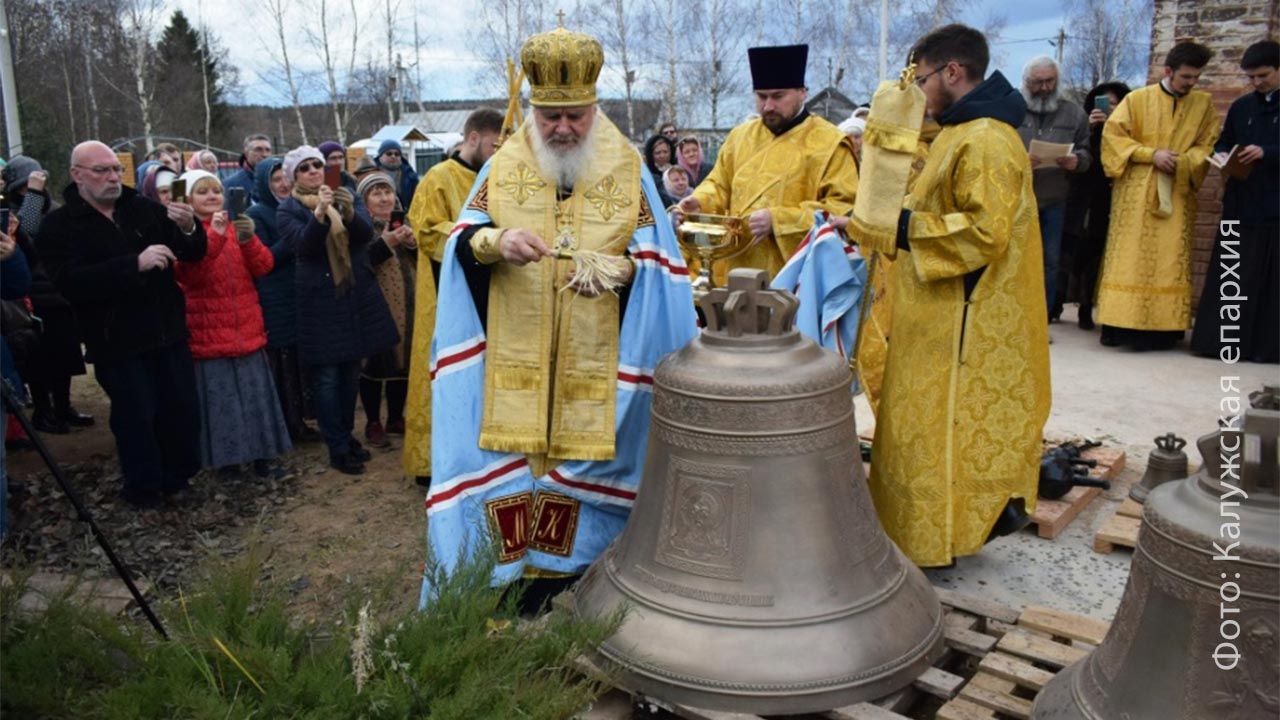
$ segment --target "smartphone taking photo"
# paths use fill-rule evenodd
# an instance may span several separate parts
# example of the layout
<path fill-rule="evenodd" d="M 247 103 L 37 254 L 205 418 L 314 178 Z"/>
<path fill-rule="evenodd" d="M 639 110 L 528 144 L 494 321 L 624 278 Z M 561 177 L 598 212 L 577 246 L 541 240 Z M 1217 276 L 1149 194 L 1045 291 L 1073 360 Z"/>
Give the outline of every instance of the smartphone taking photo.
<path fill-rule="evenodd" d="M 396 230 L 403 226 L 405 221 L 405 212 L 401 210 L 393 210 L 391 213 L 388 225 L 388 230 Z"/>
<path fill-rule="evenodd" d="M 176 178 L 171 182 L 170 191 L 171 202 L 182 203 L 187 203 L 186 186 L 186 180 L 183 178 Z"/>
<path fill-rule="evenodd" d="M 1110 97 L 1106 95 L 1101 95 L 1095 98 L 1095 108 L 1105 113 L 1109 113 L 1110 107 Z"/>
<path fill-rule="evenodd" d="M 324 184 L 334 191 L 341 186 L 341 172 L 342 170 L 340 166 L 330 166 L 326 165 L 325 172 Z"/>
<path fill-rule="evenodd" d="M 246 211 L 247 207 L 247 194 L 245 189 L 241 187 L 233 187 L 228 190 L 228 197 L 227 208 L 230 221 L 234 220 Z"/>

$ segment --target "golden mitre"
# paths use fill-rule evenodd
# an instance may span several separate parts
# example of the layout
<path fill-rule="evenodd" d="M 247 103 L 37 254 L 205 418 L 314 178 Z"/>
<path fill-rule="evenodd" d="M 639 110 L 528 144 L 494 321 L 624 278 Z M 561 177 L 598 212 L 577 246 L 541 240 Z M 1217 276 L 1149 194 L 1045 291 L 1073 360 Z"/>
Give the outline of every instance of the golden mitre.
<path fill-rule="evenodd" d="M 531 86 L 530 104 L 536 107 L 569 107 L 591 105 L 597 102 L 596 82 L 604 62 L 602 46 L 596 39 L 586 34 L 567 30 L 561 26 L 552 31 L 531 36 L 525 43 L 521 51 L 521 63 Z"/>

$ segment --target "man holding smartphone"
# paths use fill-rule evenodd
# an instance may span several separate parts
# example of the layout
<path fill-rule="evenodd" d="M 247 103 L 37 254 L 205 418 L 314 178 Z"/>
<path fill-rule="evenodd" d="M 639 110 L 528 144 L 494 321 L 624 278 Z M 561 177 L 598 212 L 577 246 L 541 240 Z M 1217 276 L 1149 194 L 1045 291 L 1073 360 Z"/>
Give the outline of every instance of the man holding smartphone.
<path fill-rule="evenodd" d="M 96 378 L 111 400 L 111 424 L 125 477 L 123 500 L 137 506 L 153 506 L 168 495 L 183 489 L 200 466 L 198 445 L 200 424 L 193 365 L 188 343 L 184 294 L 174 277 L 173 264 L 178 260 L 195 262 L 206 256 L 207 239 L 190 206 L 175 199 L 167 207 L 150 201 L 122 183 L 122 169 L 114 152 L 102 142 L 88 141 L 76 146 L 71 155 L 71 184 L 64 192 L 65 204 L 47 216 L 37 237 L 45 266 L 56 287 L 73 304 L 85 344 L 94 358 Z"/>

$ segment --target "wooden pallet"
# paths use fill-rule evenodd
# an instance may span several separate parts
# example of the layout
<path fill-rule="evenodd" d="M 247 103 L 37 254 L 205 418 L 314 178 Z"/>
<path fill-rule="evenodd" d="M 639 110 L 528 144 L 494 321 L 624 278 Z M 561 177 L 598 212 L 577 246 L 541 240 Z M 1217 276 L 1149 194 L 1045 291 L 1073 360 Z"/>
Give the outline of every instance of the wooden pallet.
<path fill-rule="evenodd" d="M 970 680 L 960 689 L 959 696 L 940 707 L 935 716 L 936 720 L 984 720 L 1007 717 L 1028 720 L 1035 697 L 1058 671 L 1082 658 L 1105 637 L 1110 624 L 1085 616 L 1035 606 L 1024 609 L 1012 625 L 993 620 L 987 623 L 985 635 L 995 638 L 994 648 L 979 656 L 975 654 L 976 668 Z"/>
<path fill-rule="evenodd" d="M 1093 543 L 1093 551 L 1108 555 L 1118 547 L 1136 548 L 1144 506 L 1127 496 L 1118 509 L 1099 529 L 1095 535 Z"/>
<path fill-rule="evenodd" d="M 1036 525 L 1039 537 L 1050 539 L 1056 538 L 1074 518 L 1078 516 L 1087 505 L 1103 491 L 1099 488 L 1075 487 L 1059 500 L 1038 499 L 1035 511 L 1032 515 L 1032 522 Z M 1095 479 L 1106 479 L 1114 482 L 1125 466 L 1126 455 L 1123 450 L 1105 447 L 1097 447 L 1082 451 L 1082 458 L 1097 460 L 1097 466 L 1090 469 L 1089 476 Z"/>
<path fill-rule="evenodd" d="M 1023 611 L 938 587 L 937 592 L 945 608 L 944 631 L 946 650 L 941 658 L 908 688 L 882 699 L 804 716 L 829 720 L 907 720 L 924 717 L 939 720 L 990 720 L 994 718 L 1028 718 L 1034 696 L 1061 669 L 1081 658 L 1105 636 L 1109 624 L 1095 619 L 1042 607 L 1029 607 Z M 576 716 L 581 720 L 621 720 L 631 717 L 631 703 L 639 703 L 686 720 L 763 720 L 757 715 L 706 710 L 637 695 L 617 686 L 591 708 Z M 578 663 L 582 671 L 606 682 L 614 682 L 584 657 Z"/>

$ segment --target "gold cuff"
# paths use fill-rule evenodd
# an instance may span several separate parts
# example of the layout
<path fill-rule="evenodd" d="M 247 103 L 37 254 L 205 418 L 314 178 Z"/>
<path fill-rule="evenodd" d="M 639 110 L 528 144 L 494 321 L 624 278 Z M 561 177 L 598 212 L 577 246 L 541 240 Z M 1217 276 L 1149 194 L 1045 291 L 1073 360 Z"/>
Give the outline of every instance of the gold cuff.
<path fill-rule="evenodd" d="M 479 263 L 487 265 L 492 264 L 502 259 L 500 248 L 500 239 L 505 230 L 497 228 L 488 227 L 477 230 L 470 239 L 473 253 Z"/>

